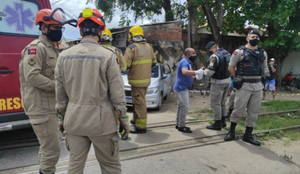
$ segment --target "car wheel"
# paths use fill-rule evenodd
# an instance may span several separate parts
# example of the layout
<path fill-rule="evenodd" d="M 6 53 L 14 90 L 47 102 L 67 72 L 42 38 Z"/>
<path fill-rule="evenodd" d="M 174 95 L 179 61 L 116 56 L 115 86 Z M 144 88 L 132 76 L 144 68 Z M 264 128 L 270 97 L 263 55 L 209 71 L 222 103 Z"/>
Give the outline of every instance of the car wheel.
<path fill-rule="evenodd" d="M 163 99 L 163 100 L 167 100 L 167 94 Z"/>
<path fill-rule="evenodd" d="M 161 109 L 163 97 L 161 92 L 159 99 L 159 102 L 157 108 L 154 109 L 157 111 L 159 111 Z"/>

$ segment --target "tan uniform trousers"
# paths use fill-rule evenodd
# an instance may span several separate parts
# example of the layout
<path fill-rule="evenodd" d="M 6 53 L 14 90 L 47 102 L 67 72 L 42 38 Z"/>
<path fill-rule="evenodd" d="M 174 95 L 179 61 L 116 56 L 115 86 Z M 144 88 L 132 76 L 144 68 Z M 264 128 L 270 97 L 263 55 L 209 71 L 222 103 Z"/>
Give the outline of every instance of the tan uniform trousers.
<path fill-rule="evenodd" d="M 222 116 L 226 116 L 227 112 L 226 109 L 227 93 L 229 88 L 229 84 L 228 83 L 224 84 L 213 84 L 212 82 L 211 86 L 210 93 L 210 104 L 213 112 L 214 120 L 221 120 Z"/>
<path fill-rule="evenodd" d="M 246 90 L 242 88 L 238 90 L 236 90 L 236 94 L 234 104 L 235 107 L 231 116 L 230 119 L 231 122 L 238 123 L 240 120 L 246 108 L 247 108 L 246 125 L 248 127 L 254 127 L 260 111 L 261 105 L 262 91 L 260 90 L 254 91 Z"/>
<path fill-rule="evenodd" d="M 32 127 L 38 139 L 40 144 L 39 155 L 40 170 L 45 174 L 55 173 L 56 169 L 55 165 L 56 165 L 59 159 L 60 151 L 60 142 L 61 134 L 58 128 L 58 118 L 56 114 L 48 114 L 50 115 L 40 116 L 29 116 Z"/>
<path fill-rule="evenodd" d="M 119 135 L 115 132 L 107 135 L 97 136 L 83 136 L 68 134 L 66 134 L 66 141 L 67 147 L 70 152 L 70 157 L 69 161 L 68 174 L 83 174 L 84 167 L 87 159 L 88 153 L 90 149 L 92 143 L 95 151 L 95 155 L 100 166 L 102 174 L 122 174 L 121 167 L 119 156 Z"/>
<path fill-rule="evenodd" d="M 133 87 L 133 85 L 131 90 L 132 100 L 134 107 L 133 119 L 135 123 L 136 128 L 141 129 L 146 129 L 147 125 L 147 112 L 146 101 L 145 97 L 147 92 L 147 88 L 149 87 Z"/>
<path fill-rule="evenodd" d="M 234 102 L 235 96 L 235 92 L 234 88 L 231 92 L 229 100 L 229 109 L 234 109 Z"/>

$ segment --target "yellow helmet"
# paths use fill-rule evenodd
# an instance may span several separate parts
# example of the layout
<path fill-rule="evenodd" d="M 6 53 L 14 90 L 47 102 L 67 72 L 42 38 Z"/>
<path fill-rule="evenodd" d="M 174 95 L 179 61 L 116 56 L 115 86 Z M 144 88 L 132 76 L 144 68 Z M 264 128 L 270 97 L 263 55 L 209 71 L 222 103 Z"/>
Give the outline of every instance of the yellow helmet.
<path fill-rule="evenodd" d="M 112 37 L 112 35 L 111 31 L 107 28 L 105 28 L 105 29 L 102 33 L 102 35 L 107 35 L 111 37 Z"/>
<path fill-rule="evenodd" d="M 102 33 L 101 39 L 103 42 L 107 41 L 111 41 L 110 42 L 114 39 L 112 39 L 112 35 L 111 31 L 107 28 L 105 28 L 105 29 Z"/>
<path fill-rule="evenodd" d="M 129 30 L 129 40 L 133 39 L 131 38 L 137 36 L 139 35 L 144 36 L 143 30 L 142 27 L 141 27 L 138 25 L 134 26 Z"/>

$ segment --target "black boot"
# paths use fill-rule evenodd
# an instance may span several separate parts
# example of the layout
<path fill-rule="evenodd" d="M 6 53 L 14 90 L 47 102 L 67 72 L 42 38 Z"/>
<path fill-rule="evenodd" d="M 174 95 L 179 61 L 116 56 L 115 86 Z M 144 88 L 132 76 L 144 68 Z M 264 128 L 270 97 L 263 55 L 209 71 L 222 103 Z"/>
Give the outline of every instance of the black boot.
<path fill-rule="evenodd" d="M 229 109 L 228 114 L 227 112 L 226 118 L 230 117 L 233 111 L 233 109 Z"/>
<path fill-rule="evenodd" d="M 178 129 L 180 127 L 176 125 L 175 128 Z M 186 127 L 184 128 L 190 129 L 190 127 Z"/>
<path fill-rule="evenodd" d="M 130 123 L 133 125 L 135 125 L 135 121 L 134 120 L 130 120 Z"/>
<path fill-rule="evenodd" d="M 262 145 L 261 144 L 261 143 L 255 140 L 252 135 L 253 127 L 246 127 L 246 130 L 242 140 L 246 142 L 250 142 L 248 143 L 258 146 Z"/>
<path fill-rule="evenodd" d="M 212 130 L 221 130 L 221 120 L 215 120 L 215 122 L 211 125 L 210 125 L 205 128 Z"/>
<path fill-rule="evenodd" d="M 135 127 L 137 126 L 133 126 L 133 127 L 130 131 L 130 133 L 135 134 L 139 134 L 148 132 L 145 130 L 147 129 L 140 129 Z"/>
<path fill-rule="evenodd" d="M 237 123 L 231 122 L 230 129 L 228 133 L 225 137 L 224 140 L 226 141 L 230 141 L 234 140 L 235 136 L 235 130 Z"/>
<path fill-rule="evenodd" d="M 221 125 L 223 128 L 227 126 L 225 118 L 226 117 L 222 117 L 221 121 Z"/>

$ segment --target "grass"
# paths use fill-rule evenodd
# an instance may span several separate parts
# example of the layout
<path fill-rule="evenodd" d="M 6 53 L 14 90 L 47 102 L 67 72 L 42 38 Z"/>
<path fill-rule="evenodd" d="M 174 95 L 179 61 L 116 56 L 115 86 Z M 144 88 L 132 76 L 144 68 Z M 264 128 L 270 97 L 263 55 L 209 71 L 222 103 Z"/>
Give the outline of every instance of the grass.
<path fill-rule="evenodd" d="M 284 142 L 284 146 L 287 147 L 291 145 L 291 140 L 285 140 Z"/>
<path fill-rule="evenodd" d="M 300 112 L 295 112 L 291 113 L 287 113 L 272 115 L 263 115 L 258 117 L 255 128 L 254 127 L 254 132 L 257 132 L 265 130 L 275 129 L 292 126 L 300 125 Z M 274 100 L 276 101 L 262 102 L 261 107 L 261 113 L 281 111 L 288 110 L 299 109 L 300 101 L 278 101 Z M 300 140 L 300 132 L 296 132 L 295 130 L 289 130 L 283 131 L 279 130 L 277 131 L 273 131 L 268 134 L 256 135 L 257 138 L 261 140 L 281 139 L 282 137 L 286 137 L 293 141 Z M 207 109 L 202 109 L 199 111 L 192 112 L 195 113 L 199 114 L 192 117 L 198 120 L 213 119 L 212 109 L 205 108 Z M 247 119 L 244 115 L 241 120 L 238 124 L 236 128 L 236 134 L 242 134 L 245 132 L 246 124 L 245 120 Z M 224 129 L 229 131 L 230 124 Z M 288 146 L 291 142 L 285 142 L 285 145 Z M 209 121 L 210 125 L 215 121 Z"/>
<path fill-rule="evenodd" d="M 280 100 L 273 100 L 275 101 L 262 102 L 261 104 L 261 108 L 260 112 L 262 113 L 269 112 L 283 111 L 288 110 L 300 109 L 300 101 L 296 101 Z"/>

